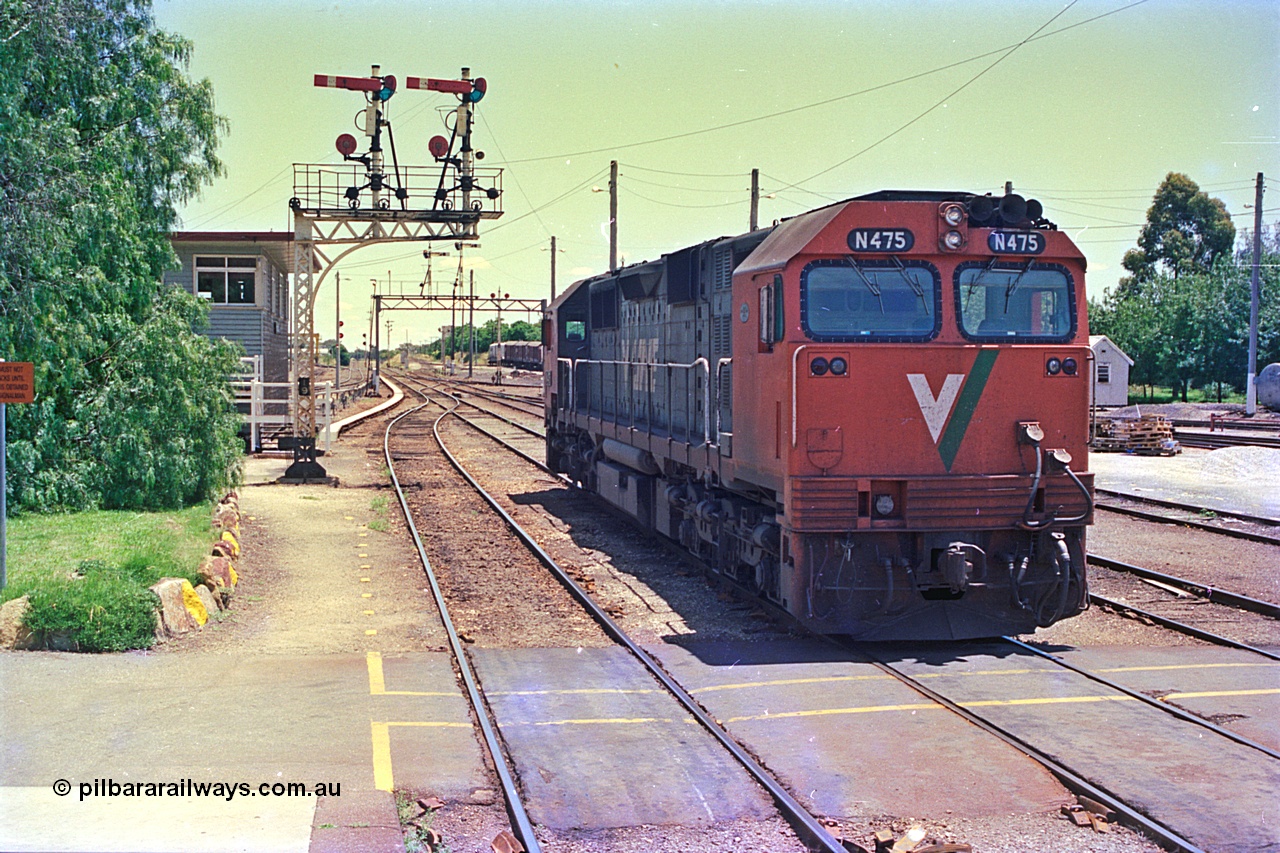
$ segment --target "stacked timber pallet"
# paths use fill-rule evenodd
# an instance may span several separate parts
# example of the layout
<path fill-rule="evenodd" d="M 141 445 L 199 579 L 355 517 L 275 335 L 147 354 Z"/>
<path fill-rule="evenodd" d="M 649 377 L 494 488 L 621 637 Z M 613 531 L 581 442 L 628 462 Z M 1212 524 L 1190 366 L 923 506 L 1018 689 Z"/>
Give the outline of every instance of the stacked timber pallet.
<path fill-rule="evenodd" d="M 1143 415 L 1136 419 L 1101 418 L 1096 421 L 1092 445 L 1092 450 L 1104 452 L 1124 452 L 1142 455 L 1162 455 L 1171 456 L 1181 452 L 1180 443 L 1173 438 L 1173 428 L 1169 419 L 1160 415 Z"/>

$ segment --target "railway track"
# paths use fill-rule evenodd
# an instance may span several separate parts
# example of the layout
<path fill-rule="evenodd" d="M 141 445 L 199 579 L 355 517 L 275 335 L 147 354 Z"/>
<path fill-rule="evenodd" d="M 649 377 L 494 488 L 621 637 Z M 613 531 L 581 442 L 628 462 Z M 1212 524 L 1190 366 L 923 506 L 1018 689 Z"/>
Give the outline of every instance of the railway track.
<path fill-rule="evenodd" d="M 840 853 L 847 849 L 775 779 L 703 711 L 702 707 L 617 625 L 611 617 L 591 597 L 483 487 L 445 443 L 440 424 L 452 416 L 487 435 L 535 465 L 539 463 L 511 442 L 512 435 L 500 435 L 496 424 L 511 425 L 510 420 L 494 418 L 492 413 L 477 405 L 478 414 L 468 417 L 458 412 L 465 402 L 457 396 L 446 395 L 447 402 L 436 403 L 445 411 L 433 420 L 432 431 L 435 441 L 454 469 L 468 482 L 539 562 L 546 567 L 609 637 L 632 655 L 676 702 L 767 792 L 781 815 L 808 849 Z M 479 690 L 463 640 L 448 615 L 448 601 L 412 521 L 413 514 L 396 474 L 394 455 L 389 447 L 393 426 L 431 406 L 430 397 L 441 395 L 439 390 L 428 392 L 416 380 L 400 378 L 426 401 L 389 424 L 383 449 L 395 488 L 440 609 L 443 615 L 453 651 L 498 775 L 516 836 L 530 853 L 541 849 L 497 732 L 498 725 L 489 703 Z M 527 427 L 517 431 L 527 435 Z"/>
<path fill-rule="evenodd" d="M 1125 823 L 1150 836 L 1167 849 L 1193 851 L 1206 849 L 1179 831 L 1177 814 L 1172 820 L 1153 817 L 1148 802 L 1131 803 L 1107 785 L 1105 775 L 1100 784 L 1090 780 L 1100 777 L 1098 770 L 1090 767 L 1091 758 L 1082 759 L 1085 769 L 1074 768 L 1070 757 L 1063 758 L 1061 750 L 1038 741 L 1036 734 L 984 710 L 989 705 L 1004 707 L 1003 703 L 991 703 L 945 687 L 931 686 L 924 682 L 940 673 L 925 673 L 923 678 L 862 648 L 845 645 L 854 660 L 865 660 L 927 698 L 950 710 L 1042 764 L 1077 795 L 1110 809 Z M 995 653 L 997 657 L 1022 663 L 1033 659 L 1043 661 L 1042 668 L 1027 666 L 1028 677 L 1053 679 L 1056 693 L 1077 694 L 1079 702 L 1126 705 L 1126 714 L 1132 717 L 1139 705 L 1150 718 L 1143 717 L 1136 727 L 1151 731 L 1167 729 L 1174 743 L 1189 739 L 1187 727 L 1201 731 L 1194 736 L 1200 749 L 1206 739 L 1232 754 L 1234 760 L 1250 760 L 1265 764 L 1265 773 L 1272 773 L 1280 757 L 1274 748 L 1226 728 L 1177 705 L 1183 696 L 1200 695 L 1192 692 L 1165 692 L 1158 699 L 1092 668 L 1075 664 L 1063 657 L 1011 638 L 1003 639 L 1008 651 Z M 1178 630 L 1271 661 L 1280 661 L 1280 656 L 1148 613 L 1136 614 L 1145 621 Z M 465 403 L 476 410 L 470 417 L 486 433 L 532 463 L 541 464 L 518 446 L 524 439 L 511 440 L 490 414 L 482 414 L 487 408 L 469 400 Z M 1275 618 L 1275 605 L 1200 587 L 1206 598 Z M 1109 609 L 1137 611 L 1130 606 L 1098 595 L 1094 602 Z M 1145 573 L 1152 580 L 1175 587 L 1180 579 L 1127 566 Z M 538 430 L 527 426 L 517 432 L 527 437 Z M 1256 755 L 1255 759 L 1240 759 L 1240 750 Z M 1191 581 L 1182 582 L 1193 593 L 1198 585 Z M 1141 667 L 1112 667 L 1121 671 Z M 1246 666 L 1250 664 L 1235 663 L 1222 666 Z"/>

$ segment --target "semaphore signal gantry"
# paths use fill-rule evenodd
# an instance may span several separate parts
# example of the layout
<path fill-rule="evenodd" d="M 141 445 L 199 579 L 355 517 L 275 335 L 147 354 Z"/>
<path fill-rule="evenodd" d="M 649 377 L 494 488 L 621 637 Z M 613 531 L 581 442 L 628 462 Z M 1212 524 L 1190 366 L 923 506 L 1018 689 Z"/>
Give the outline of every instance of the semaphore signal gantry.
<path fill-rule="evenodd" d="M 406 77 L 405 88 L 453 94 L 459 100 L 446 134 L 432 137 L 426 146 L 434 165 L 400 165 L 387 104 L 397 91 L 398 80 L 374 65 L 368 77 L 316 74 L 313 85 L 363 93 L 366 107 L 356 119 L 368 144 L 363 152 L 355 135 L 343 132 L 334 143 L 344 162 L 337 164 L 294 164 L 294 188 L 289 204 L 294 216 L 293 348 L 291 363 L 295 404 L 294 461 L 286 472 L 285 481 L 300 482 L 326 479 L 327 472 L 316 460 L 315 362 L 319 345 L 314 323 L 314 296 L 327 273 L 345 256 L 360 247 L 382 243 L 443 240 L 476 241 L 479 221 L 501 217 L 502 169 L 477 167 L 484 154 L 472 145 L 473 110 L 488 90 L 485 78 L 471 78 L 469 68 L 463 68 L 459 80 Z"/>

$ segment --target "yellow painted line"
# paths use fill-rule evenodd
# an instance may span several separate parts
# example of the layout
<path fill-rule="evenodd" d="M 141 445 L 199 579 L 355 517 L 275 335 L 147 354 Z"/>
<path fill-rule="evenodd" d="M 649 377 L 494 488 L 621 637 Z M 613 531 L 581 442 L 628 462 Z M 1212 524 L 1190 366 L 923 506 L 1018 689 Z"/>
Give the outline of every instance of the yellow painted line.
<path fill-rule="evenodd" d="M 1057 704 L 1070 704 L 1133 701 L 1138 701 L 1130 696 L 1123 695 L 1101 696 L 1047 697 L 1037 697 L 1020 699 L 1000 700 L 979 700 L 970 702 L 956 703 L 963 707 L 967 708 L 978 707 L 1015 706 Z"/>
<path fill-rule="evenodd" d="M 354 520 L 353 516 L 346 515 L 348 516 L 344 516 L 344 520 Z"/>
<path fill-rule="evenodd" d="M 365 583 L 371 582 L 371 578 L 370 578 L 366 576 L 360 578 L 360 582 Z"/>
<path fill-rule="evenodd" d="M 357 533 L 358 537 L 365 537 L 369 536 L 367 532 L 359 532 L 361 533 Z"/>
<path fill-rule="evenodd" d="M 713 685 L 694 689 L 689 692 L 695 694 L 718 691 L 763 688 L 767 687 L 883 680 L 892 680 L 893 676 L 877 674 L 873 675 L 849 675 L 771 680 Z M 1101 669 L 1097 672 L 1131 672 L 1254 667 L 1280 667 L 1280 663 L 1206 663 L 1194 664 L 1117 667 Z M 967 672 L 942 672 L 917 674 L 912 677 L 922 680 L 955 677 L 980 677 L 1022 675 L 1055 674 L 1067 672 L 1048 668 L 1020 668 L 1018 669 L 982 670 Z"/>
<path fill-rule="evenodd" d="M 546 726 L 585 725 L 608 725 L 631 724 L 660 723 L 674 723 L 678 720 L 667 718 L 599 718 L 595 719 L 572 719 L 552 721 L 542 721 L 526 723 L 522 725 Z"/>
<path fill-rule="evenodd" d="M 821 709 L 802 711 L 770 713 L 729 718 L 723 722 L 729 723 L 805 717 L 900 711 L 933 710 L 942 710 L 943 706 L 933 703 L 913 703 L 911 704 L 867 706 L 849 708 Z"/>
<path fill-rule="evenodd" d="M 376 629 L 370 629 L 365 631 L 366 636 L 376 636 L 377 632 Z"/>
<path fill-rule="evenodd" d="M 876 675 L 859 675 L 800 678 L 724 684 L 704 687 L 691 690 L 692 694 L 727 690 L 748 689 L 777 686 L 790 686 L 804 684 L 834 683 L 860 681 L 883 680 L 892 680 L 893 676 L 878 674 Z"/>
<path fill-rule="evenodd" d="M 367 667 L 369 675 L 370 695 L 401 695 L 408 696 L 461 697 L 460 692 L 408 691 L 386 691 L 385 679 L 382 658 L 380 653 L 375 651 L 369 651 L 366 656 Z"/>
<path fill-rule="evenodd" d="M 549 695 L 590 695 L 607 694 L 630 695 L 635 694 L 639 695 L 666 692 L 652 689 L 587 688 L 579 689 L 547 690 L 513 691 L 486 691 L 486 695 L 493 696 L 526 696 Z"/>
<path fill-rule="evenodd" d="M 443 722 L 371 722 L 372 752 L 372 759 L 374 774 L 375 789 L 389 792 L 393 790 L 393 774 L 390 743 L 390 727 L 471 728 L 471 723 Z"/>
<path fill-rule="evenodd" d="M 365 553 L 361 553 L 357 555 L 360 558 L 367 558 L 369 554 Z"/>
<path fill-rule="evenodd" d="M 1102 672 L 1131 672 L 1185 670 L 1196 669 L 1275 667 L 1280 667 L 1280 662 L 1269 662 L 1249 663 L 1241 662 L 1231 663 L 1218 663 L 1184 664 L 1178 665 L 1140 666 L 1105 668 L 1097 671 Z"/>
<path fill-rule="evenodd" d="M 1236 696 L 1271 695 L 1280 694 L 1280 687 L 1271 689 L 1252 689 L 1174 693 L 1165 695 L 1161 700 L 1199 698 Z"/>
<path fill-rule="evenodd" d="M 362 564 L 358 567 L 363 570 L 371 568 L 371 564 Z"/>
<path fill-rule="evenodd" d="M 372 593 L 363 593 L 362 592 L 361 597 L 367 599 L 372 597 Z"/>
<path fill-rule="evenodd" d="M 393 776 L 390 746 L 390 737 L 389 726 L 385 723 L 371 722 L 372 734 L 372 760 L 374 772 L 375 789 L 389 792 L 393 790 Z"/>
<path fill-rule="evenodd" d="M 361 612 L 364 615 L 374 615 L 375 611 L 371 610 L 365 610 Z"/>

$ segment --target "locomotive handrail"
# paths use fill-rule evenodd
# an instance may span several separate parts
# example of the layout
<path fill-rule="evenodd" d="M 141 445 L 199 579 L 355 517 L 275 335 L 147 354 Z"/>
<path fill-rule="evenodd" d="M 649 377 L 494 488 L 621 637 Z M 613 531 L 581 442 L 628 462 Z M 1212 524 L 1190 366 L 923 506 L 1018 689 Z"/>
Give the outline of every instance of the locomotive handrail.
<path fill-rule="evenodd" d="M 723 402 L 721 399 L 721 390 L 722 386 L 721 381 L 723 368 L 727 365 L 731 365 L 733 360 L 732 357 L 721 358 L 717 361 L 716 396 L 716 432 L 717 440 L 716 444 L 718 445 L 722 427 L 721 416 L 723 409 Z"/>
<path fill-rule="evenodd" d="M 793 354 L 792 372 L 791 379 L 791 443 L 794 449 L 797 445 L 797 403 L 798 381 L 798 361 L 801 353 L 808 348 L 807 343 L 798 347 Z"/>
<path fill-rule="evenodd" d="M 640 362 L 605 359 L 575 359 L 557 358 L 557 363 L 566 362 L 570 365 L 571 387 L 569 409 L 577 412 L 576 388 L 578 383 L 578 369 L 583 365 L 596 365 L 618 367 L 624 366 L 628 368 L 629 376 L 632 368 L 644 368 L 652 371 L 658 368 L 692 370 L 701 366 L 704 372 L 705 388 L 702 410 L 703 432 L 703 444 L 710 444 L 711 419 L 710 414 L 710 365 L 707 358 L 700 357 L 689 363 L 653 362 Z M 604 418 L 604 382 L 603 371 L 600 371 L 600 416 Z M 671 403 L 672 383 L 667 381 L 667 410 L 669 419 L 672 410 Z M 615 419 L 621 415 L 616 404 L 619 396 L 616 390 L 619 384 L 615 375 L 614 412 Z M 689 395 L 695 395 L 691 382 L 685 391 Z M 668 420 L 668 429 L 673 432 L 673 424 Z M 631 410 L 631 419 L 634 427 L 634 410 Z M 587 416 L 591 415 L 589 400 Z"/>

